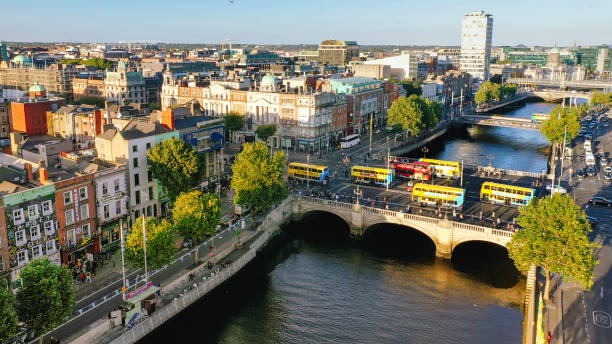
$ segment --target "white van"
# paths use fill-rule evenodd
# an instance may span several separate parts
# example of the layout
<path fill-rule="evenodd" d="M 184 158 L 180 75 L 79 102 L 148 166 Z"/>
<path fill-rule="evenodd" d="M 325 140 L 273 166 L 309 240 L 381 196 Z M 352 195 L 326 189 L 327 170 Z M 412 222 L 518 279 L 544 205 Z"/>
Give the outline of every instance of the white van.
<path fill-rule="evenodd" d="M 586 152 L 585 157 L 585 162 L 587 166 L 595 166 L 596 161 L 592 153 L 588 152 Z"/>
<path fill-rule="evenodd" d="M 592 144 L 590 140 L 585 140 L 584 143 L 584 147 L 585 151 L 591 151 L 592 149 Z"/>

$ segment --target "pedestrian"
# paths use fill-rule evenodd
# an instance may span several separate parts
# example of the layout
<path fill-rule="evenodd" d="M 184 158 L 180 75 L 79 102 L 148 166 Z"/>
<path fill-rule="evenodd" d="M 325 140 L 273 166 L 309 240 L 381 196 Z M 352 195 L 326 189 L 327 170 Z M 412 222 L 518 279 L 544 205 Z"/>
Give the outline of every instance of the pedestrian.
<path fill-rule="evenodd" d="M 492 214 L 492 218 L 495 218 L 496 216 L 495 211 L 493 211 Z"/>
<path fill-rule="evenodd" d="M 96 273 L 97 263 L 95 260 L 91 263 L 91 269 L 92 275 L 94 275 L 95 277 Z"/>
<path fill-rule="evenodd" d="M 390 209 L 389 208 L 388 204 L 385 205 L 386 210 Z"/>
<path fill-rule="evenodd" d="M 452 215 L 454 220 L 456 217 L 456 211 L 457 210 L 453 209 L 453 214 Z"/>
<path fill-rule="evenodd" d="M 85 283 L 91 283 L 92 281 L 91 274 L 90 272 L 86 272 L 85 276 L 86 275 Z"/>
<path fill-rule="evenodd" d="M 483 217 L 483 211 L 481 210 L 479 214 L 479 218 L 482 223 Z"/>
<path fill-rule="evenodd" d="M 546 337 L 547 344 L 548 342 L 549 344 L 552 340 L 552 336 L 550 332 L 551 331 L 548 331 Z"/>
<path fill-rule="evenodd" d="M 461 222 L 462 221 L 464 220 L 464 217 L 462 213 L 460 213 L 459 217 Z"/>
<path fill-rule="evenodd" d="M 499 227 L 499 226 L 501 222 L 499 216 L 497 219 L 497 226 L 495 227 Z"/>

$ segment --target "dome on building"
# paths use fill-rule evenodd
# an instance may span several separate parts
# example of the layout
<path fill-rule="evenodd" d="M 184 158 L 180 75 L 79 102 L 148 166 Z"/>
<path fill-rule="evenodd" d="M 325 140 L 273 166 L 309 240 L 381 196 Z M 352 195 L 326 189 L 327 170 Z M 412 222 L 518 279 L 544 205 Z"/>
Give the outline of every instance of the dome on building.
<path fill-rule="evenodd" d="M 560 53 L 560 51 L 556 46 L 554 47 L 550 50 L 550 53 Z"/>
<path fill-rule="evenodd" d="M 277 81 L 277 80 L 274 76 L 270 74 L 266 74 L 266 75 L 262 77 L 261 81 L 261 85 L 276 85 Z"/>
<path fill-rule="evenodd" d="M 46 92 L 46 89 L 41 85 L 37 82 L 34 85 L 30 86 L 29 90 L 28 91 L 29 93 L 38 92 L 42 93 Z"/>
<path fill-rule="evenodd" d="M 17 55 L 10 61 L 16 64 L 27 65 L 31 65 L 31 60 L 27 57 L 23 55 Z"/>

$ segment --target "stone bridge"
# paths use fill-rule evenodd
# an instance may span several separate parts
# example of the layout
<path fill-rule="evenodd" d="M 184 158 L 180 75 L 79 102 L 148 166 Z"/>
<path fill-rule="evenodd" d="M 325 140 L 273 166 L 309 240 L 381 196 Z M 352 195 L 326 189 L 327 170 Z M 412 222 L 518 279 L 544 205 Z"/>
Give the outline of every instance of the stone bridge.
<path fill-rule="evenodd" d="M 522 87 L 527 86 L 546 87 L 564 89 L 584 89 L 589 90 L 594 89 L 598 89 L 606 91 L 612 90 L 612 81 L 608 80 L 582 80 L 578 81 L 558 80 L 542 80 L 527 78 L 509 78 L 505 82 L 516 84 Z"/>
<path fill-rule="evenodd" d="M 539 130 L 541 126 L 541 123 L 534 122 L 530 119 L 511 117 L 499 116 L 477 115 L 468 115 L 464 114 L 455 118 L 453 122 L 474 125 L 479 125 L 504 127 L 535 130 Z"/>
<path fill-rule="evenodd" d="M 318 211 L 330 213 L 340 217 L 350 226 L 350 232 L 353 237 L 362 238 L 368 229 L 375 225 L 388 223 L 402 225 L 421 232 L 432 240 L 436 248 L 436 256 L 441 258 L 450 259 L 455 248 L 463 243 L 474 241 L 487 242 L 505 247 L 514 233 L 497 229 L 452 221 L 445 219 L 439 219 L 382 209 L 362 206 L 360 205 L 316 198 L 305 196 L 293 195 L 293 213 L 295 219 L 300 219 L 305 215 L 314 211 Z"/>
<path fill-rule="evenodd" d="M 555 101 L 567 99 L 570 99 L 570 104 L 572 99 L 579 98 L 584 99 L 590 102 L 591 94 L 590 92 L 565 91 L 559 90 L 549 90 L 545 91 L 541 90 L 539 91 L 533 90 L 535 91 L 529 91 L 526 93 L 530 96 L 541 98 L 546 101 Z"/>

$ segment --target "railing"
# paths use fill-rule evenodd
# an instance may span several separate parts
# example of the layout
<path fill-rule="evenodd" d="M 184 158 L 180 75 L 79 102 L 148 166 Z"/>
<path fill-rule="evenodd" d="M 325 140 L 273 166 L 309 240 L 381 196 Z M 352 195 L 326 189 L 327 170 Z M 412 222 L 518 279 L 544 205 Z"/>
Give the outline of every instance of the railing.
<path fill-rule="evenodd" d="M 425 216 L 418 215 L 378 208 L 363 206 L 359 207 L 366 212 L 386 216 L 401 218 L 412 221 L 416 221 L 423 222 L 435 225 L 439 225 L 442 220 Z M 453 221 L 448 221 L 453 229 L 466 230 L 487 234 L 499 237 L 510 238 L 513 236 L 513 232 L 509 231 L 496 229 L 491 227 L 480 226 L 476 225 Z M 353 209 L 354 205 L 349 203 L 327 200 L 309 196 L 295 195 L 298 200 L 335 207 L 340 207 L 349 209 Z"/>
<path fill-rule="evenodd" d="M 612 88 L 612 81 L 596 80 L 583 80 L 579 81 L 559 80 L 542 80 L 526 78 L 510 78 L 506 81 L 509 83 L 524 84 L 534 84 L 544 86 L 553 86 L 560 87 L 561 85 L 565 86 L 574 87 L 582 87 L 605 88 Z"/>

